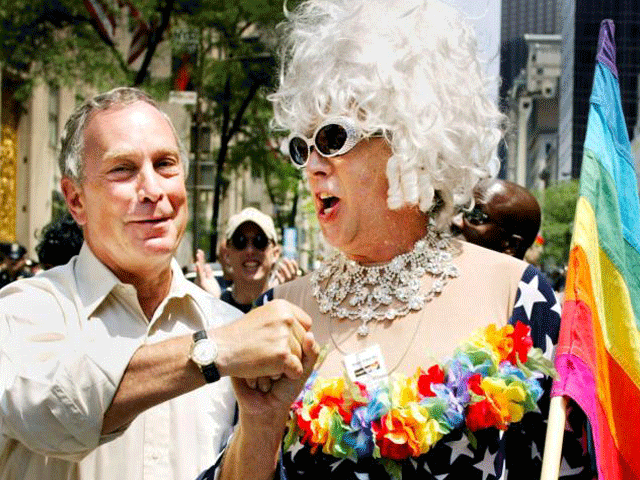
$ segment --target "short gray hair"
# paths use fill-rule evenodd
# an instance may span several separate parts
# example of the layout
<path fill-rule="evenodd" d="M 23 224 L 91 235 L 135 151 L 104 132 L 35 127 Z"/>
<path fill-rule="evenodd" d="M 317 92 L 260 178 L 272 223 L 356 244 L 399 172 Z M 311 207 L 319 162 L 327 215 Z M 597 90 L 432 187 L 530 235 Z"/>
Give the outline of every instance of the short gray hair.
<path fill-rule="evenodd" d="M 179 150 L 186 177 L 188 170 L 188 155 L 171 120 L 158 106 L 157 102 L 144 92 L 138 89 L 129 87 L 118 87 L 107 92 L 99 94 L 88 100 L 78 107 L 70 116 L 65 125 L 61 142 L 61 148 L 58 160 L 60 170 L 62 177 L 68 177 L 78 183 L 82 180 L 84 169 L 83 151 L 84 145 L 84 131 L 91 115 L 95 112 L 106 110 L 117 105 L 125 106 L 140 101 L 145 102 L 157 109 L 169 124 L 174 134 Z"/>

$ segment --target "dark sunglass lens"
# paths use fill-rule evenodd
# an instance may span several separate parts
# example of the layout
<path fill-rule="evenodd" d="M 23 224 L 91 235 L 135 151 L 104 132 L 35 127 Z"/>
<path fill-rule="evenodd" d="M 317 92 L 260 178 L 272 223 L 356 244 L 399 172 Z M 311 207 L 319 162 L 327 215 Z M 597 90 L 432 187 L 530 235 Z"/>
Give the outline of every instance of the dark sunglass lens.
<path fill-rule="evenodd" d="M 346 130 L 343 126 L 336 124 L 330 124 L 321 128 L 318 132 L 315 139 L 315 144 L 319 152 L 323 155 L 332 155 L 339 151 L 346 143 L 348 135 Z"/>
<path fill-rule="evenodd" d="M 307 160 L 308 154 L 308 147 L 306 142 L 300 137 L 295 137 L 290 140 L 289 147 L 289 153 L 291 158 L 294 163 L 301 166 L 305 164 Z"/>
<path fill-rule="evenodd" d="M 256 249 L 261 250 L 265 250 L 269 242 L 269 239 L 263 234 L 257 234 L 253 239 L 253 245 Z"/>
<path fill-rule="evenodd" d="M 475 206 L 471 211 L 465 213 L 465 217 L 467 221 L 473 225 L 481 225 L 487 222 L 488 218 L 487 214 L 483 212 L 479 206 Z"/>
<path fill-rule="evenodd" d="M 237 250 L 244 250 L 247 245 L 247 239 L 244 235 L 240 234 L 234 234 L 231 239 L 233 247 Z"/>

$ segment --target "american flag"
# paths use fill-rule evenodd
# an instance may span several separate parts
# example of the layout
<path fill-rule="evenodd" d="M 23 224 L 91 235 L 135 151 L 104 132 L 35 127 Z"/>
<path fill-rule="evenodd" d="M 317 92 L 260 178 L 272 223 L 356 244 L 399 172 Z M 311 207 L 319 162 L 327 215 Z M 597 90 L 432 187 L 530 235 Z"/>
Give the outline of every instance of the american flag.
<path fill-rule="evenodd" d="M 109 10 L 103 1 L 99 0 L 84 0 L 84 4 L 92 17 L 95 21 L 98 29 L 104 39 L 113 45 L 115 38 L 115 32 L 116 24 L 114 16 Z"/>
<path fill-rule="evenodd" d="M 147 48 L 152 31 L 152 24 L 146 21 L 142 14 L 130 1 L 118 0 L 117 6 L 121 9 L 126 7 L 133 24 L 133 29 L 131 41 L 127 57 L 127 63 L 131 64 L 137 60 Z M 83 0 L 86 7 L 89 13 L 94 20 L 99 32 L 103 38 L 111 44 L 115 43 L 116 22 L 113 13 L 103 0 Z"/>
<path fill-rule="evenodd" d="M 136 8 L 129 2 L 125 2 L 129 9 L 129 13 L 135 23 L 127 60 L 128 64 L 132 64 L 147 48 L 152 31 L 150 25 Z"/>

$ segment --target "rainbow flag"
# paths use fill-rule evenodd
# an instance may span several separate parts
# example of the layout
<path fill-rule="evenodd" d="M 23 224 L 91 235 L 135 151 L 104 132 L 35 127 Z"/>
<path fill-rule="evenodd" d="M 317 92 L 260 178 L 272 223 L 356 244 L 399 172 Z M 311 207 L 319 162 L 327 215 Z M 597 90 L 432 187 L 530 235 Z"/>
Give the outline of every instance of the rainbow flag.
<path fill-rule="evenodd" d="M 555 363 L 561 378 L 554 385 L 553 395 L 570 396 L 585 412 L 592 427 L 599 480 L 640 480 L 640 310 L 640 205 L 636 175 L 620 99 L 614 37 L 614 25 L 610 19 L 601 23 L 596 64 L 581 173 L 579 198 L 577 203 L 559 341 Z"/>

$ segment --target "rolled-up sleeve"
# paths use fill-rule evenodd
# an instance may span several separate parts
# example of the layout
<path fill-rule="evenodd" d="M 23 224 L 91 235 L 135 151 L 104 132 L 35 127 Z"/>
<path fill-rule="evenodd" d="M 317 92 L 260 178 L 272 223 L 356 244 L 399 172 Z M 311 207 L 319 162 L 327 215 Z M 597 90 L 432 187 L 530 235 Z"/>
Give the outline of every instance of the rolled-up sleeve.
<path fill-rule="evenodd" d="M 99 445 L 114 436 L 101 437 L 102 419 L 112 400 L 120 380 L 135 350 L 139 347 L 140 341 L 131 336 L 111 335 L 101 326 L 97 330 L 79 314 L 79 309 L 72 296 L 48 288 L 46 282 L 19 282 L 14 286 L 6 287 L 0 293 L 0 430 L 4 436 L 16 440 L 34 452 L 71 461 L 79 461 Z"/>

